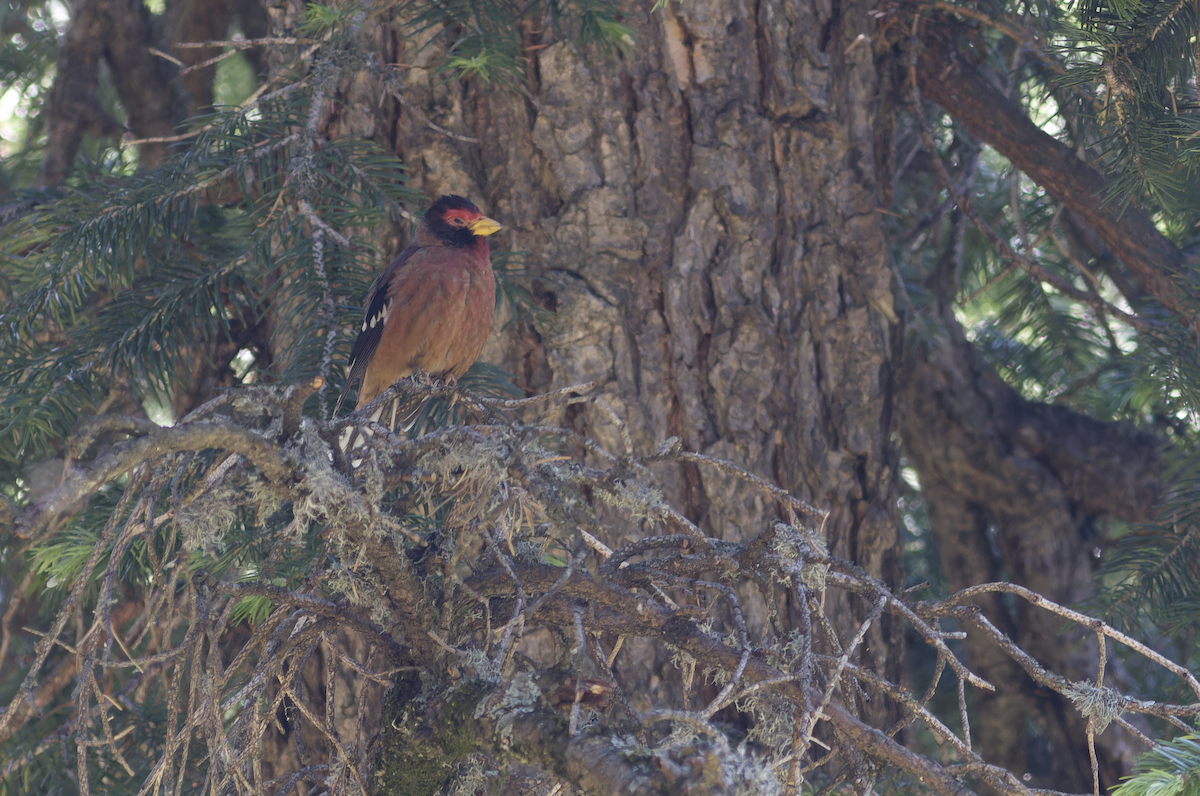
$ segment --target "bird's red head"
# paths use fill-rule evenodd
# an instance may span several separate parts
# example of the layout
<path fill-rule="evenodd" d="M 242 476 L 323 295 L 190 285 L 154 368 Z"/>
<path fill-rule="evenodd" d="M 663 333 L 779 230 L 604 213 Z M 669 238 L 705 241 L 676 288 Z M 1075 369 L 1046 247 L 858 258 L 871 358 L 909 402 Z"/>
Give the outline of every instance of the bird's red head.
<path fill-rule="evenodd" d="M 474 244 L 481 238 L 492 234 L 501 229 L 501 224 L 485 216 L 471 201 L 456 195 L 446 195 L 438 199 L 425 214 L 424 222 L 438 239 L 452 246 L 460 247 Z"/>

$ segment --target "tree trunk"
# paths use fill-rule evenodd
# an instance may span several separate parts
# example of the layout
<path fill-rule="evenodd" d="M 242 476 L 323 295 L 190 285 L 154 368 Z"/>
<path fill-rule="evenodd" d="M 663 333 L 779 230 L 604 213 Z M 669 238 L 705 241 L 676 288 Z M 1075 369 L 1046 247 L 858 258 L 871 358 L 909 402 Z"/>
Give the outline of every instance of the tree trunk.
<path fill-rule="evenodd" d="M 1092 596 L 1092 550 L 1097 543 L 1093 520 L 1098 515 L 1112 515 L 1132 522 L 1148 520 L 1159 489 L 1158 441 L 1127 426 L 1100 423 L 1060 407 L 1025 401 L 996 375 L 967 340 L 952 310 L 963 219 L 957 218 L 941 264 L 928 285 L 937 299 L 931 313 L 946 333 L 925 347 L 911 346 L 900 391 L 901 430 L 912 465 L 918 470 L 949 592 L 997 579 L 1018 583 L 1062 605 L 1072 605 Z M 969 667 L 998 688 L 994 693 L 978 693 L 979 721 L 975 731 L 982 756 L 1010 770 L 1032 776 L 1031 785 L 1080 792 L 1092 788 L 1092 774 L 1086 740 L 1087 722 L 1068 701 L 1037 686 L 1001 649 L 980 634 L 969 634 L 965 642 Z M 994 593 L 978 600 L 988 620 L 1049 669 L 1075 680 L 1094 679 L 1099 658 L 1095 637 L 1078 627 L 1067 630 L 1061 617 L 1019 601 L 1014 605 Z M 1113 724 L 1097 741 L 1101 783 L 1112 788 L 1127 774 L 1140 747 L 1125 729 Z"/>
<path fill-rule="evenodd" d="M 889 161 L 890 109 L 881 110 L 876 58 L 869 43 L 872 3 L 798 0 L 747 7 L 727 0 L 701 0 L 654 9 L 646 0 L 634 18 L 638 45 L 623 58 L 590 57 L 568 42 L 529 36 L 530 96 L 452 81 L 425 69 L 436 51 L 406 39 L 399 18 L 367 33 L 380 62 L 412 65 L 399 98 L 365 75 L 341 83 L 324 133 L 374 138 L 409 164 L 414 184 L 430 198 L 451 192 L 470 197 L 507 227 L 497 236 L 500 247 L 526 251 L 538 301 L 557 314 L 546 328 L 498 324 L 482 358 L 516 373 L 519 385 L 535 393 L 588 381 L 606 382 L 607 403 L 626 422 L 636 450 L 648 453 L 673 436 L 687 449 L 733 460 L 831 514 L 823 529 L 831 552 L 898 586 L 893 389 L 903 330 L 894 309 L 898 288 L 878 213 L 880 164 Z M 685 466 L 659 472 L 668 499 L 715 538 L 748 543 L 780 511 L 736 479 Z M 680 682 L 666 655 L 630 640 L 615 665 L 635 710 L 647 710 Z M 874 625 L 856 657 L 894 682 L 902 680 L 902 642 L 898 626 L 886 619 Z M 603 414 L 591 409 L 560 419 L 620 451 L 619 432 Z M 751 631 L 768 623 L 768 600 L 748 587 L 739 592 Z M 843 597 L 831 611 L 849 638 L 868 607 Z M 869 720 L 884 722 L 894 708 L 883 698 L 863 704 Z M 383 245 L 396 252 L 404 239 Z"/>
<path fill-rule="evenodd" d="M 901 329 L 893 309 L 896 284 L 879 218 L 877 168 L 887 154 L 874 55 L 864 38 L 871 30 L 870 3 L 783 2 L 749 8 L 724 0 L 701 0 L 652 10 L 648 1 L 637 16 L 638 44 L 627 59 L 586 58 L 568 42 L 555 42 L 531 53 L 532 98 L 465 86 L 413 68 L 401 104 L 387 104 L 373 131 L 413 169 L 414 183 L 431 196 L 453 192 L 472 197 L 507 226 L 505 243 L 526 256 L 538 275 L 537 296 L 558 314 L 550 330 L 512 327 L 495 335 L 484 355 L 518 375 L 522 387 L 537 392 L 590 380 L 608 381 L 609 404 L 628 424 L 636 449 L 650 452 L 669 436 L 679 437 L 686 448 L 739 462 L 832 514 L 824 529 L 831 550 L 888 583 L 896 583 L 895 462 L 891 397 Z M 662 475 L 673 500 L 715 537 L 745 542 L 760 532 L 773 508 L 736 481 L 685 467 Z M 888 624 L 865 644 L 870 664 L 896 679 L 901 647 Z M 431 53 L 401 40 L 399 23 L 382 43 L 385 61 L 422 65 Z M 568 420 L 619 450 L 618 434 L 605 417 L 590 413 Z M 348 108 L 378 107 L 354 86 L 345 100 Z M 763 626 L 767 609 L 760 596 L 747 610 L 749 622 Z M 434 130 L 429 122 L 482 143 L 469 143 Z M 855 611 L 841 612 L 849 627 Z"/>

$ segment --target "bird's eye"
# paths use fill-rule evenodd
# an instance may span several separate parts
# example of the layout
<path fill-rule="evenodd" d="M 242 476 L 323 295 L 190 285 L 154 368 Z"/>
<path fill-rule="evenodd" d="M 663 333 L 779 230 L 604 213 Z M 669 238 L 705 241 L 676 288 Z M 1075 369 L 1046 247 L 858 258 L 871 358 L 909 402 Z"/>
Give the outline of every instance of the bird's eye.
<path fill-rule="evenodd" d="M 451 223 L 456 226 L 462 226 L 465 224 L 465 220 L 460 217 L 455 217 L 451 219 Z"/>

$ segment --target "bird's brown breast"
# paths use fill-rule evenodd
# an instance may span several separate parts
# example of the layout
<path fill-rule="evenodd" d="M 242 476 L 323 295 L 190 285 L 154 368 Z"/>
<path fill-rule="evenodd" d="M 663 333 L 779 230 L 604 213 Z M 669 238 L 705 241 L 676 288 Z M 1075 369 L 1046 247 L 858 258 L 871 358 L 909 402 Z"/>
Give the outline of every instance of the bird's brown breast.
<path fill-rule="evenodd" d="M 383 332 L 365 373 L 356 406 L 362 407 L 399 379 L 411 375 L 418 369 L 432 375 L 462 376 L 478 356 L 490 332 L 495 306 L 495 283 L 486 242 L 482 239 L 470 247 L 431 246 L 415 251 L 391 278 L 388 287 L 389 304 Z"/>

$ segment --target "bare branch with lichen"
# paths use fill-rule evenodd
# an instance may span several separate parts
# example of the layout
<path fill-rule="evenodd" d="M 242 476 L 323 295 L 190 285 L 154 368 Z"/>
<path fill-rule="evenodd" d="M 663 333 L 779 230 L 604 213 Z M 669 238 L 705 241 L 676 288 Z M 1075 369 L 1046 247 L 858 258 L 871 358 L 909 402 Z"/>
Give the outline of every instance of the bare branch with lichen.
<path fill-rule="evenodd" d="M 469 421 L 403 440 L 370 421 L 365 410 L 326 424 L 301 415 L 298 407 L 320 385 L 235 391 L 167 430 L 108 416 L 82 425 L 71 449 L 80 457 L 63 486 L 16 518 L 42 545 L 53 542 L 81 500 L 104 488 L 120 494 L 66 596 L 0 729 L 7 737 L 63 693 L 59 668 L 78 660 L 78 709 L 59 734 L 78 748 L 80 772 L 105 749 L 144 793 L 162 792 L 200 777 L 222 792 L 266 795 L 312 780 L 335 794 L 361 792 L 374 765 L 385 779 L 396 765 L 434 794 L 460 769 L 464 787 L 482 777 L 479 760 L 513 756 L 587 792 L 612 792 L 640 782 L 647 788 L 717 787 L 728 793 L 795 793 L 807 778 L 827 784 L 872 777 L 870 766 L 889 765 L 943 793 L 968 793 L 960 778 L 968 774 L 1001 793 L 1034 794 L 1021 780 L 985 762 L 969 742 L 966 687 L 990 689 L 945 643 L 964 634 L 940 629 L 944 618 L 985 633 L 1039 682 L 1070 698 L 1096 731 L 1132 712 L 1172 721 L 1200 714 L 1200 707 L 1140 700 L 1097 682 L 1079 683 L 1046 670 L 991 626 L 968 600 L 980 593 L 1018 588 L 991 584 L 938 601 L 915 602 L 828 553 L 820 530 L 798 520 L 825 514 L 737 466 L 668 444 L 644 457 L 624 435 L 620 454 L 538 420 L 537 412 L 596 399 L 591 384 L 535 401 L 499 401 L 413 378 L 389 390 L 386 399 L 455 401 Z M 712 467 L 757 489 L 780 513 L 746 546 L 712 538 L 667 503 L 648 465 L 673 462 Z M 908 623 L 937 653 L 935 678 L 921 694 L 889 681 L 859 660 L 866 633 L 886 614 Z M 674 696 L 636 709 L 621 686 L 621 650 L 636 636 L 675 653 L 683 671 Z M 796 614 L 788 625 L 751 626 L 741 610 L 747 591 L 787 590 Z M 823 608 L 830 589 L 856 594 L 872 606 L 851 630 L 841 632 Z M 958 735 L 929 709 L 945 670 L 954 673 L 963 717 Z M 263 746 L 283 730 L 297 744 L 296 769 L 266 775 Z M 946 750 L 942 761 L 905 748 L 895 736 L 913 721 L 924 723 Z M 1017 594 L 1143 654 L 1148 651 L 1104 624 L 1020 590 Z M 752 744 L 735 749 L 713 718 L 728 709 L 754 717 Z M 135 749 L 124 742 L 154 706 L 169 717 L 155 741 Z M 538 659 L 522 640 L 539 627 L 558 635 L 559 653 Z M 888 726 L 872 725 L 859 694 L 896 706 Z M 135 544 L 147 549 L 145 569 L 133 582 L 121 578 Z M 351 461 L 336 448 L 346 432 L 364 440 Z M 146 606 L 135 619 L 117 611 L 124 594 Z M 1150 657 L 1192 686 L 1190 674 L 1150 651 Z M 696 673 L 720 688 L 699 700 Z"/>

